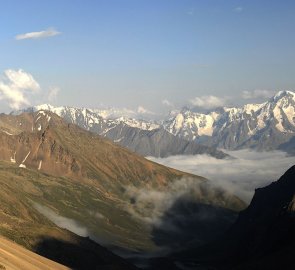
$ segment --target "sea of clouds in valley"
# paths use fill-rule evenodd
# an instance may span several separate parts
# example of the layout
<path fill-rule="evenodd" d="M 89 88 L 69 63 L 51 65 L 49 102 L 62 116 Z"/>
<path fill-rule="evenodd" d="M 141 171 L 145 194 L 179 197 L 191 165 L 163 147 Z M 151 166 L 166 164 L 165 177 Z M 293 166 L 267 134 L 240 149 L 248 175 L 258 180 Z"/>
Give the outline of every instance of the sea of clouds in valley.
<path fill-rule="evenodd" d="M 243 149 L 245 150 L 231 151 L 225 151 L 234 158 L 232 159 L 217 159 L 207 155 L 185 156 L 172 156 L 165 158 L 148 157 L 148 159 L 166 166 L 205 177 L 211 180 L 215 184 L 237 195 L 246 202 L 249 203 L 254 193 L 255 188 L 262 187 L 278 179 L 290 167 L 295 164 L 295 156 L 287 156 L 285 152 L 278 151 L 266 152 L 260 152 Z"/>

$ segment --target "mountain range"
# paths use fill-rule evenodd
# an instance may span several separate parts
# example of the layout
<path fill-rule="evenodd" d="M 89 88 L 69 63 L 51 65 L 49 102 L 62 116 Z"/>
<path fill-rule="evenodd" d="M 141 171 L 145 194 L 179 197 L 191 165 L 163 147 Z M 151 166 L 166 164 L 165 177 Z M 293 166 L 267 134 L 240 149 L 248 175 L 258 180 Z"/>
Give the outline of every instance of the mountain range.
<path fill-rule="evenodd" d="M 161 120 L 153 121 L 125 117 L 123 112 L 113 110 L 115 109 L 106 110 L 66 107 L 57 107 L 47 104 L 40 105 L 16 112 L 11 114 L 18 114 L 25 111 L 29 112 L 41 110 L 48 110 L 57 114 L 69 122 L 105 137 L 144 156 L 166 157 L 172 155 L 183 155 L 208 154 L 218 158 L 226 158 L 227 154 L 217 149 L 225 149 L 232 150 L 248 148 L 264 151 L 279 149 L 294 154 L 295 128 L 295 93 L 290 91 L 280 91 L 266 102 L 259 104 L 247 104 L 241 107 L 224 107 L 215 109 L 206 113 L 200 113 L 192 109 L 184 108 L 179 111 L 175 111 L 168 116 Z"/>

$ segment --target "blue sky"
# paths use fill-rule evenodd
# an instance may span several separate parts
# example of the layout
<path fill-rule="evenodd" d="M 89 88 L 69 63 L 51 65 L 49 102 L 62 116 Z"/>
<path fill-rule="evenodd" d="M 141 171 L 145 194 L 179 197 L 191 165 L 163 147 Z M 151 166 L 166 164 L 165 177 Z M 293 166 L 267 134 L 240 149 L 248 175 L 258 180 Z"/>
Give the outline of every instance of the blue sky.
<path fill-rule="evenodd" d="M 1 1 L 0 32 L 0 71 L 5 82 L 4 72 L 9 69 L 16 70 L 21 69 L 25 72 L 31 74 L 41 87 L 38 93 L 27 93 L 29 104 L 34 104 L 48 102 L 48 94 L 53 88 L 57 89 L 55 97 L 50 99 L 52 104 L 92 107 L 97 107 L 103 104 L 109 106 L 135 108 L 142 106 L 152 111 L 158 112 L 173 108 L 172 103 L 177 106 L 191 104 L 196 97 L 204 98 L 209 95 L 215 96 L 228 104 L 238 104 L 261 100 L 276 90 L 295 89 L 295 1 L 202 0 L 198 1 L 180 0 L 149 0 L 99 1 L 82 0 L 18 1 Z M 15 36 L 27 33 L 45 31 L 51 28 L 59 35 L 33 39 L 29 38 L 17 40 Z M 9 110 L 7 99 L 3 98 L 0 104 L 3 110 Z M 248 97 L 245 101 L 243 91 L 248 91 Z M 163 100 L 169 101 L 171 106 L 164 105 Z"/>

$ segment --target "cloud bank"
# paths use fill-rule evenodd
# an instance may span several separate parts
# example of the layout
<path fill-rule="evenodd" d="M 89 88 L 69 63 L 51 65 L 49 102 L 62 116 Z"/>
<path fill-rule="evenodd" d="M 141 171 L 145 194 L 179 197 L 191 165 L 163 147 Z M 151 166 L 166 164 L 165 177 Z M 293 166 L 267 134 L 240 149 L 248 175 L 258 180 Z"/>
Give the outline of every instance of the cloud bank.
<path fill-rule="evenodd" d="M 40 87 L 38 83 L 31 74 L 27 73 L 21 69 L 15 70 L 8 69 L 4 71 L 4 77 L 0 81 L 0 99 L 9 101 L 9 106 L 13 109 L 19 109 L 23 105 L 29 105 L 30 103 L 27 96 L 29 94 L 35 93 L 39 91 Z"/>
<path fill-rule="evenodd" d="M 34 207 L 42 214 L 59 227 L 62 228 L 66 229 L 80 236 L 85 237 L 89 236 L 89 232 L 87 228 L 81 225 L 74 220 L 69 218 L 64 217 L 57 214 L 52 210 L 47 207 L 41 205 L 36 203 L 33 203 Z"/>
<path fill-rule="evenodd" d="M 139 114 L 151 114 L 151 115 L 155 114 L 155 113 L 147 109 L 140 105 L 139 107 L 138 105 L 137 112 Z"/>
<path fill-rule="evenodd" d="M 280 151 L 266 152 L 259 152 L 247 150 L 240 150 L 238 151 L 227 151 L 227 153 L 236 158 L 234 159 L 216 159 L 210 156 L 205 155 L 187 156 L 172 156 L 165 158 L 160 158 L 148 157 L 148 159 L 161 164 L 184 171 L 203 176 L 211 180 L 215 184 L 222 187 L 230 192 L 232 192 L 247 202 L 249 203 L 254 193 L 255 188 L 262 187 L 278 179 L 290 167 L 295 164 L 294 157 L 287 156 L 286 153 Z"/>
<path fill-rule="evenodd" d="M 38 39 L 52 37 L 60 34 L 62 33 L 57 31 L 53 28 L 47 28 L 49 29 L 37 32 L 32 32 L 21 34 L 20 34 L 16 36 L 15 37 L 16 40 L 33 39 Z"/>
<path fill-rule="evenodd" d="M 196 97 L 190 100 L 190 103 L 195 106 L 202 108 L 211 109 L 218 107 L 221 107 L 226 105 L 227 101 L 227 99 L 211 95 L 206 96 Z"/>
<path fill-rule="evenodd" d="M 256 89 L 257 90 L 249 91 L 243 91 L 242 94 L 242 98 L 247 99 L 256 99 L 260 98 L 263 99 L 267 99 L 271 97 L 275 94 L 275 91 L 270 90 L 266 90 Z"/>

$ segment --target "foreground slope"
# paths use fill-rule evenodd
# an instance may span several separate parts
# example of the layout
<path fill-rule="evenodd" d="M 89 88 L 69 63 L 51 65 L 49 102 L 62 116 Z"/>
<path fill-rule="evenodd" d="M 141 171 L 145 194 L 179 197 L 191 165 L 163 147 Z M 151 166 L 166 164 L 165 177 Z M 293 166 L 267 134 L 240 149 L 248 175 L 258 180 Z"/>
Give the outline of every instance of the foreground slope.
<path fill-rule="evenodd" d="M 0 269 L 5 270 L 69 270 L 69 268 L 38 255 L 0 236 Z"/>

